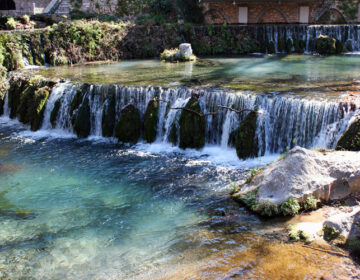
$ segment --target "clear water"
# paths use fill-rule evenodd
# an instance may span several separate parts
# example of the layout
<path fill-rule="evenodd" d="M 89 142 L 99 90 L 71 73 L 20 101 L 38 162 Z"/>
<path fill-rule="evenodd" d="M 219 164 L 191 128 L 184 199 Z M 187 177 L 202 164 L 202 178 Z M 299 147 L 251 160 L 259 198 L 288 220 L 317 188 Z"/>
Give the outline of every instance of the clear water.
<path fill-rule="evenodd" d="M 60 77 L 72 79 L 81 82 L 108 84 L 143 85 L 164 85 L 168 86 L 181 85 L 200 85 L 221 86 L 240 89 L 259 91 L 283 90 L 290 91 L 296 89 L 314 94 L 325 90 L 323 86 L 334 86 L 355 81 L 360 79 L 360 55 L 350 54 L 349 55 L 324 57 L 312 55 L 285 55 L 263 56 L 251 56 L 236 58 L 221 58 L 202 60 L 192 63 L 167 63 L 156 60 L 141 60 L 125 61 L 118 63 L 81 65 L 70 67 L 66 66 L 49 68 L 42 68 L 26 70 L 49 77 L 56 78 Z"/>
<path fill-rule="evenodd" d="M 282 227 L 283 221 L 262 221 L 234 203 L 229 198 L 225 187 L 230 180 L 240 180 L 248 168 L 266 163 L 274 158 L 256 159 L 246 162 L 232 160 L 219 148 L 212 148 L 199 152 L 189 150 L 182 153 L 176 148 L 169 148 L 167 152 L 155 145 L 140 144 L 134 148 L 125 147 L 102 139 L 78 140 L 69 135 L 60 135 L 28 132 L 26 127 L 2 117 L 0 123 L 0 278 L 5 279 L 223 279 L 228 276 L 237 275 L 236 279 L 263 277 L 270 279 L 276 266 L 281 265 L 276 271 L 286 279 L 300 279 L 311 276 L 334 275 L 346 275 L 357 269 L 350 259 L 326 253 L 321 250 L 304 248 L 299 245 L 281 243 L 273 232 Z M 329 270 L 329 264 L 337 264 L 345 270 Z M 282 261 L 274 263 L 274 259 L 281 259 L 285 253 L 288 257 Z M 300 258 L 299 252 L 305 256 Z"/>

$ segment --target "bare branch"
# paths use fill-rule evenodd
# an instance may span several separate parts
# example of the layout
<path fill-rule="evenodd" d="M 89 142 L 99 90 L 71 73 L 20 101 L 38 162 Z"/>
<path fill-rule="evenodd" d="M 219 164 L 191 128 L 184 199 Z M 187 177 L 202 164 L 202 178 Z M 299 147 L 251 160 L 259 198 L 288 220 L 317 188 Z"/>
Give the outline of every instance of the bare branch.
<path fill-rule="evenodd" d="M 217 111 L 204 114 L 193 110 L 185 107 L 172 107 L 168 109 L 179 110 L 183 110 L 188 111 L 197 115 L 201 117 L 205 116 L 204 117 L 212 115 L 217 115 L 220 111 L 220 109 L 226 109 L 234 112 L 239 114 L 247 111 L 252 112 L 256 111 L 252 109 L 247 109 L 237 110 L 230 107 L 225 106 L 221 105 L 218 105 L 217 108 L 218 108 Z M 170 104 L 170 102 L 169 101 L 157 98 L 156 99 L 157 101 L 164 102 Z"/>

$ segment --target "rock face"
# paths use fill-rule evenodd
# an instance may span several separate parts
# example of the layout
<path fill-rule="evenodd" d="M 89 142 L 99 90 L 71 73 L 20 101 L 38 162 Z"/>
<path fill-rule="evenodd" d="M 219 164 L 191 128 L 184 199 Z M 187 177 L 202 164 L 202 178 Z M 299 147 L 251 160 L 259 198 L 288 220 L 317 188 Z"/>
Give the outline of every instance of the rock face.
<path fill-rule="evenodd" d="M 337 150 L 360 151 L 360 117 L 357 117 L 352 123 L 348 129 L 342 136 L 339 140 L 336 147 L 336 151 Z"/>
<path fill-rule="evenodd" d="M 298 205 L 312 204 L 311 200 L 308 202 L 310 195 L 317 199 L 325 201 L 344 198 L 351 193 L 360 191 L 360 152 L 326 152 L 309 150 L 299 147 L 295 147 L 282 159 L 269 165 L 256 175 L 250 183 L 244 185 L 235 197 L 246 203 L 250 196 L 252 205 L 271 205 L 271 207 L 279 206 L 280 208 L 287 207 L 287 212 L 294 213 L 300 209 Z M 255 209 L 252 209 L 256 211 L 256 207 L 251 207 Z M 294 212 L 288 210 L 294 209 Z"/>
<path fill-rule="evenodd" d="M 127 143 L 136 144 L 140 136 L 141 126 L 140 113 L 138 109 L 133 105 L 129 105 L 123 109 L 120 114 L 120 118 L 115 127 L 115 137 L 121 142 Z"/>
<path fill-rule="evenodd" d="M 191 97 L 185 108 L 189 110 L 182 110 L 182 112 L 179 120 L 180 130 L 180 142 L 179 147 L 183 149 L 188 148 L 192 148 L 199 149 L 205 146 L 205 136 L 206 126 L 205 117 L 202 115 L 200 116 L 199 114 L 203 114 L 197 98 Z"/>
<path fill-rule="evenodd" d="M 194 54 L 193 53 L 192 49 L 191 44 L 187 43 L 183 43 L 179 45 L 179 49 L 180 55 L 185 57 L 189 57 Z"/>
<path fill-rule="evenodd" d="M 253 157 L 257 156 L 258 150 L 258 146 L 254 139 L 255 139 L 256 130 L 257 116 L 257 112 L 250 112 L 235 132 L 235 145 L 237 154 L 240 159 L 245 159 L 249 157 Z"/>
<path fill-rule="evenodd" d="M 320 35 L 317 39 L 316 45 L 318 53 L 324 55 L 329 55 L 336 54 L 337 49 L 336 46 L 336 39 L 324 35 Z"/>
<path fill-rule="evenodd" d="M 144 117 L 144 133 L 143 137 L 146 142 L 151 143 L 155 141 L 156 139 L 157 130 L 158 124 L 158 113 L 159 105 L 157 100 L 156 99 L 152 99 L 149 103 L 146 110 Z"/>

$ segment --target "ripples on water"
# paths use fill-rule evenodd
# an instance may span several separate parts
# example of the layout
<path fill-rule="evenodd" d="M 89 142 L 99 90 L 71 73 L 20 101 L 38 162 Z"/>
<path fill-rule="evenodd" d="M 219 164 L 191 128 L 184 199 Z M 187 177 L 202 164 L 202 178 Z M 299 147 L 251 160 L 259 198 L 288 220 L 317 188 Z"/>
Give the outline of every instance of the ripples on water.
<path fill-rule="evenodd" d="M 121 147 L 113 141 L 106 141 L 102 139 L 78 140 L 69 135 L 43 134 L 45 132 L 29 133 L 18 123 L 1 118 L 0 132 L 0 278 L 9 279 L 223 279 L 230 277 L 237 279 L 267 278 L 272 273 L 282 273 L 283 277 L 303 278 L 307 275 L 327 275 L 327 266 L 334 263 L 343 264 L 345 260 L 319 251 L 301 248 L 297 245 L 287 245 L 273 239 L 272 231 L 280 224 L 268 223 L 260 220 L 229 200 L 225 186 L 231 181 L 243 179 L 245 170 L 252 166 L 264 164 L 274 158 L 242 162 L 211 146 L 202 152 L 190 150 L 184 152 L 167 145 L 165 153 L 158 144 L 150 145 L 140 144 L 135 147 Z M 274 259 L 285 257 L 286 261 L 274 263 Z"/>

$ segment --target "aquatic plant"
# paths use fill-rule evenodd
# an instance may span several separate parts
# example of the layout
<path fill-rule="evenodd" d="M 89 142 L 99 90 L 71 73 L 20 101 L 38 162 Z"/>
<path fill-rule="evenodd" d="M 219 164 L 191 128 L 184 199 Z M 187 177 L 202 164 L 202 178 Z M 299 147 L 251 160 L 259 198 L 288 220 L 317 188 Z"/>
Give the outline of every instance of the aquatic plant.
<path fill-rule="evenodd" d="M 312 195 L 307 195 L 305 198 L 304 203 L 303 201 L 302 208 L 305 210 L 313 210 L 317 208 L 318 200 Z"/>
<path fill-rule="evenodd" d="M 281 202 L 280 208 L 280 212 L 285 216 L 296 216 L 300 210 L 301 208 L 297 199 L 295 198 L 289 198 L 289 199 L 282 203 Z"/>
<path fill-rule="evenodd" d="M 257 116 L 257 112 L 251 111 L 241 123 L 239 127 L 232 136 L 235 140 L 235 146 L 237 154 L 240 159 L 244 159 L 257 156 L 258 150 L 258 145 L 255 140 L 256 130 Z"/>

